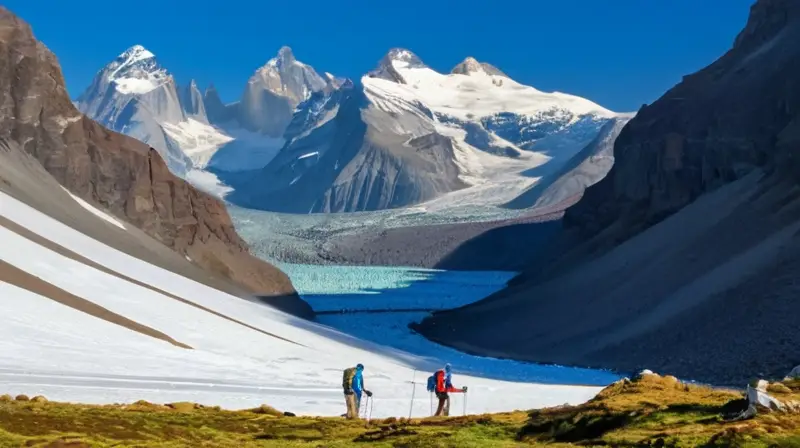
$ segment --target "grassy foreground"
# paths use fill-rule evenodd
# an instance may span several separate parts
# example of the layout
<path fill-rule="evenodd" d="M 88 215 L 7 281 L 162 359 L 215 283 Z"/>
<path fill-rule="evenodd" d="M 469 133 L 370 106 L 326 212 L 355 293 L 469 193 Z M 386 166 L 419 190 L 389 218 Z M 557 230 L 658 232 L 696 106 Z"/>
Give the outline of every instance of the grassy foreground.
<path fill-rule="evenodd" d="M 42 398 L 0 397 L 0 447 L 36 447 L 61 448 L 106 447 L 336 447 L 365 445 L 391 447 L 468 447 L 555 446 L 685 447 L 708 446 L 731 447 L 800 447 L 800 414 L 760 413 L 755 419 L 732 423 L 725 422 L 720 415 L 738 406 L 742 393 L 682 384 L 673 378 L 647 375 L 635 381 L 615 383 L 604 390 L 592 401 L 576 407 L 567 406 L 534 411 L 461 417 L 402 420 L 377 420 L 368 425 L 363 422 L 332 418 L 287 417 L 268 406 L 246 411 L 228 411 L 186 403 L 163 406 L 142 402 L 129 405 L 93 406 L 48 402 Z M 800 399 L 800 381 L 780 383 L 771 390 L 778 399 Z"/>

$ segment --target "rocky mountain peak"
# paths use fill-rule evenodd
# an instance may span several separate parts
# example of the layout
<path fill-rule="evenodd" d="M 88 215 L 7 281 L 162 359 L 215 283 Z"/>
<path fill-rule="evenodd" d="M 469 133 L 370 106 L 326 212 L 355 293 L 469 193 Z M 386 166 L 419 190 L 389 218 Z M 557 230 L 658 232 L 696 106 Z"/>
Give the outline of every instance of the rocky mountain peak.
<path fill-rule="evenodd" d="M 402 48 L 393 48 L 386 54 L 381 62 L 381 66 L 387 63 L 394 63 L 398 62 L 403 63 L 410 68 L 421 68 L 426 66 L 418 56 L 410 50 Z"/>
<path fill-rule="evenodd" d="M 504 73 L 495 67 L 487 63 L 482 63 L 470 56 L 465 59 L 451 70 L 451 74 L 458 74 L 469 75 L 473 73 L 484 73 L 490 75 L 508 77 Z"/>
<path fill-rule="evenodd" d="M 270 59 L 262 69 L 262 70 L 273 71 L 285 71 L 296 65 L 302 66 L 305 65 L 297 61 L 291 48 L 287 46 L 282 46 L 279 50 L 276 56 Z"/>
<path fill-rule="evenodd" d="M 409 50 L 401 48 L 392 48 L 380 61 L 377 68 L 367 74 L 368 77 L 384 79 L 402 84 L 406 83 L 404 78 L 396 69 L 409 68 L 423 68 L 427 67 L 418 56 Z"/>
<path fill-rule="evenodd" d="M 470 56 L 466 58 L 452 69 L 450 73 L 457 74 L 467 74 L 475 72 L 482 71 L 482 68 L 479 62 L 474 58 Z"/>
<path fill-rule="evenodd" d="M 287 46 L 282 46 L 279 50 L 277 57 L 277 59 L 285 64 L 289 64 L 297 61 L 291 48 Z"/>
<path fill-rule="evenodd" d="M 279 138 L 290 121 L 295 107 L 315 92 L 330 88 L 330 82 L 318 74 L 312 67 L 297 60 L 289 47 L 284 46 L 279 51 L 277 56 L 271 59 L 250 78 L 241 99 L 237 113 L 239 121 L 245 128 Z"/>
<path fill-rule="evenodd" d="M 181 106 L 187 118 L 193 118 L 202 122 L 208 123 L 208 119 L 204 101 L 204 97 L 197 85 L 196 81 L 192 79 L 189 84 L 185 87 L 180 88 L 178 92 Z"/>

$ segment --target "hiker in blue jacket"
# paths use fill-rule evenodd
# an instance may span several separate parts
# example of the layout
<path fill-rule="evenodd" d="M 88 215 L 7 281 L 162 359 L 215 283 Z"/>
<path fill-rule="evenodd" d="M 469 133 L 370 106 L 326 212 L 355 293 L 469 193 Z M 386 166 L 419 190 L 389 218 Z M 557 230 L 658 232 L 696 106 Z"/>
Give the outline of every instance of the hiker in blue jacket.
<path fill-rule="evenodd" d="M 363 375 L 364 365 L 359 363 L 355 368 L 349 368 L 344 371 L 343 385 L 347 408 L 347 418 L 353 419 L 358 417 L 361 399 L 363 392 L 369 397 L 372 397 L 372 392 L 368 390 L 364 389 Z"/>

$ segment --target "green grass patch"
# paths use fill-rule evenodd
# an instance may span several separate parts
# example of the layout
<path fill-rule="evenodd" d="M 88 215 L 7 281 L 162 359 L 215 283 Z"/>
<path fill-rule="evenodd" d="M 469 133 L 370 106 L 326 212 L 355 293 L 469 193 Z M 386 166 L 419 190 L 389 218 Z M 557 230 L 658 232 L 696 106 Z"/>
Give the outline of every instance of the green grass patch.
<path fill-rule="evenodd" d="M 639 380 L 615 383 L 602 391 L 596 398 L 580 406 L 564 406 L 533 411 L 444 418 L 375 420 L 369 424 L 337 418 L 290 417 L 268 406 L 239 411 L 230 411 L 183 402 L 160 406 L 142 401 L 129 405 L 95 406 L 49 402 L 44 399 L 30 400 L 0 399 L 0 447 L 80 448 L 91 447 L 137 447 L 160 448 L 196 447 L 254 447 L 324 447 L 329 448 L 359 446 L 394 447 L 501 447 L 536 446 L 565 447 L 573 446 L 668 447 L 800 447 L 800 415 L 779 413 L 765 414 L 744 422 L 727 422 L 721 416 L 726 410 L 740 405 L 741 392 L 686 385 L 668 377 L 647 376 Z M 787 381 L 786 399 L 800 399 L 800 383 Z"/>

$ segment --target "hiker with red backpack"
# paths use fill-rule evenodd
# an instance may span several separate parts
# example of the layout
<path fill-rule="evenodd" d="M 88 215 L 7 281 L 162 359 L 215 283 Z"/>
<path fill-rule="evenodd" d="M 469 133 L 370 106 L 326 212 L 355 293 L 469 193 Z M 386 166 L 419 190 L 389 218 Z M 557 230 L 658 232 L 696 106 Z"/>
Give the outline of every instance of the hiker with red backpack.
<path fill-rule="evenodd" d="M 359 412 L 361 401 L 362 393 L 365 393 L 368 397 L 372 397 L 372 392 L 368 390 L 364 389 L 363 374 L 364 366 L 359 363 L 356 367 L 352 367 L 344 370 L 343 379 L 343 387 L 347 409 L 346 417 L 349 419 L 354 419 L 359 417 Z"/>
<path fill-rule="evenodd" d="M 439 401 L 435 416 L 449 416 L 450 400 L 449 393 L 467 393 L 467 386 L 460 389 L 453 387 L 451 380 L 451 366 L 448 362 L 444 368 L 437 371 L 428 379 L 428 388 L 429 392 L 434 392 Z"/>

